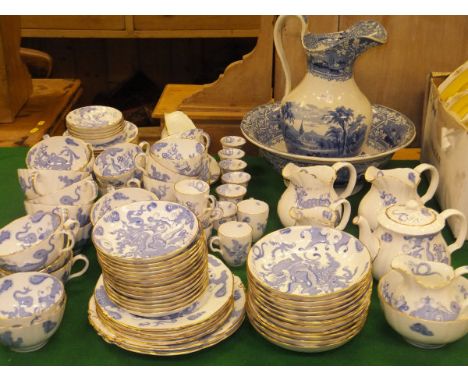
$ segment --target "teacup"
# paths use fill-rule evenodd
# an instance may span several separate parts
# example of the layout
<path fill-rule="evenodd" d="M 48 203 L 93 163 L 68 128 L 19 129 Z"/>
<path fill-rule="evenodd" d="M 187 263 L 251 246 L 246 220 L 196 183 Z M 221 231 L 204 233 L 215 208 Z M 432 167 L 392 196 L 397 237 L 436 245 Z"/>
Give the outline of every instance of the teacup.
<path fill-rule="evenodd" d="M 188 179 L 196 179 L 196 177 L 191 177 L 179 174 L 180 173 L 175 172 L 156 161 L 152 156 L 144 153 L 139 153 L 135 159 L 136 164 L 136 168 L 140 171 L 145 175 L 150 178 L 164 182 L 171 183 L 175 183 L 181 180 Z"/>
<path fill-rule="evenodd" d="M 220 169 L 221 169 L 221 173 L 224 174 L 231 172 L 241 172 L 247 167 L 247 163 L 244 161 L 240 159 L 227 159 L 219 161 L 219 165 Z"/>
<path fill-rule="evenodd" d="M 291 217 L 295 221 L 295 225 L 315 225 L 334 228 L 341 230 L 345 229 L 350 217 L 351 211 L 351 204 L 345 199 L 339 199 L 327 207 L 325 206 L 319 206 L 303 209 L 295 207 L 291 207 L 289 213 Z"/>
<path fill-rule="evenodd" d="M 90 177 L 89 177 L 53 193 L 49 194 L 30 200 L 30 202 L 35 204 L 58 205 L 78 205 L 87 204 L 94 201 L 98 195 L 98 187 L 95 181 Z"/>
<path fill-rule="evenodd" d="M 201 180 L 182 180 L 174 184 L 174 191 L 177 202 L 187 207 L 199 217 L 205 214 L 207 211 L 212 209 L 216 204 L 216 198 L 209 194 L 210 190 L 209 184 Z"/>
<path fill-rule="evenodd" d="M 89 176 L 89 173 L 84 171 L 72 171 L 50 170 L 41 170 L 17 169 L 18 177 L 21 189 L 24 192 L 27 199 L 32 199 L 58 191 L 75 183 Z"/>
<path fill-rule="evenodd" d="M 151 192 L 156 195 L 159 200 L 167 201 L 176 202 L 176 198 L 174 190 L 174 184 L 169 182 L 160 181 L 160 180 L 153 179 L 143 174 L 143 188 Z"/>
<path fill-rule="evenodd" d="M 176 138 L 189 139 L 193 139 L 202 144 L 205 146 L 205 150 L 208 150 L 209 147 L 211 142 L 210 136 L 204 131 L 202 129 L 196 128 L 195 129 L 191 129 L 178 133 L 173 134 L 170 136 Z"/>
<path fill-rule="evenodd" d="M 220 150 L 219 149 L 218 154 L 220 160 L 229 159 L 241 159 L 245 156 L 245 152 L 241 149 L 233 148 L 224 148 Z"/>
<path fill-rule="evenodd" d="M 223 210 L 218 206 L 218 202 L 216 202 L 216 203 L 210 206 L 206 209 L 205 210 L 203 214 L 199 216 L 197 215 L 198 218 L 202 226 L 202 227 L 206 227 L 210 225 L 212 226 L 213 224 L 221 219 L 223 215 Z"/>
<path fill-rule="evenodd" d="M 238 136 L 226 136 L 222 138 L 221 138 L 220 142 L 223 148 L 236 148 L 240 149 L 244 146 L 246 142 L 245 138 Z"/>
<path fill-rule="evenodd" d="M 131 187 L 127 187 L 111 191 L 96 201 L 93 206 L 90 213 L 90 220 L 93 225 L 105 214 L 111 210 L 124 205 L 139 201 L 158 200 L 157 196 L 153 193 L 145 189 Z"/>
<path fill-rule="evenodd" d="M 43 140 L 35 144 L 28 152 L 26 158 L 26 164 L 29 169 L 51 170 L 74 171 L 83 171 L 87 166 L 92 156 L 93 151 L 91 146 L 82 140 L 74 137 L 57 136 L 51 137 L 45 135 Z"/>
<path fill-rule="evenodd" d="M 184 139 L 170 136 L 154 143 L 150 149 L 150 154 L 155 161 L 168 169 L 181 175 L 193 177 L 197 177 L 201 171 L 202 161 L 205 154 L 205 146 L 193 139 Z"/>
<path fill-rule="evenodd" d="M 139 153 L 143 153 L 142 147 L 147 147 L 147 142 L 142 142 L 139 146 L 131 143 L 123 143 L 115 145 L 106 149 L 96 157 L 93 170 L 96 176 L 106 179 L 116 179 L 127 178 L 128 174 L 133 174 L 136 169 L 135 159 Z"/>
<path fill-rule="evenodd" d="M 93 226 L 91 223 L 88 224 L 80 228 L 79 229 L 75 236 L 75 244 L 73 247 L 73 252 L 76 253 L 82 249 L 86 244 L 88 244 L 91 234 Z"/>
<path fill-rule="evenodd" d="M 222 175 L 221 179 L 223 184 L 228 183 L 241 185 L 247 188 L 248 184 L 251 179 L 251 175 L 249 173 L 241 171 L 235 171 L 233 172 L 228 172 Z"/>
<path fill-rule="evenodd" d="M 79 224 L 79 227 L 83 227 L 90 222 L 90 213 L 92 208 L 94 204 L 90 203 L 81 205 L 48 205 L 32 203 L 26 200 L 24 202 L 25 209 L 27 214 L 31 215 L 37 212 L 42 211 L 52 211 L 61 215 L 64 220 L 70 219 L 77 220 Z"/>
<path fill-rule="evenodd" d="M 89 267 L 89 261 L 87 257 L 81 254 L 69 257 L 63 266 L 49 273 L 56 277 L 60 280 L 65 284 L 70 280 L 81 276 L 86 273 Z M 78 271 L 74 273 L 71 273 L 71 270 L 75 263 L 79 262 L 81 260 L 84 264 L 82 268 Z"/>
<path fill-rule="evenodd" d="M 226 263 L 231 266 L 242 266 L 246 261 L 252 242 L 252 228 L 247 223 L 231 221 L 220 225 L 218 231 L 218 235 L 210 238 L 209 242 L 209 246 L 212 251 L 220 254 Z"/>
<path fill-rule="evenodd" d="M 64 252 L 73 248 L 75 241 L 75 236 L 79 228 L 79 223 L 75 220 L 71 220 L 64 221 L 61 215 L 50 211 L 41 211 L 31 215 L 27 215 L 15 220 L 0 230 L 0 268 L 8 273 L 15 272 L 26 272 L 41 269 L 50 264 Z"/>
<path fill-rule="evenodd" d="M 266 202 L 250 198 L 242 201 L 237 204 L 237 220 L 248 223 L 252 229 L 252 239 L 254 243 L 264 235 L 268 219 L 269 211 L 269 207 Z"/>
<path fill-rule="evenodd" d="M 226 222 L 231 221 L 236 221 L 237 219 L 237 206 L 235 203 L 228 201 L 219 201 L 218 200 L 217 205 L 223 212 L 223 214 L 219 220 L 215 220 L 213 223 L 214 229 L 218 230 L 220 225 Z"/>
<path fill-rule="evenodd" d="M 228 201 L 232 202 L 236 204 L 241 201 L 244 197 L 246 195 L 247 191 L 246 187 L 240 185 L 230 184 L 222 184 L 216 188 L 216 192 L 220 201 Z"/>

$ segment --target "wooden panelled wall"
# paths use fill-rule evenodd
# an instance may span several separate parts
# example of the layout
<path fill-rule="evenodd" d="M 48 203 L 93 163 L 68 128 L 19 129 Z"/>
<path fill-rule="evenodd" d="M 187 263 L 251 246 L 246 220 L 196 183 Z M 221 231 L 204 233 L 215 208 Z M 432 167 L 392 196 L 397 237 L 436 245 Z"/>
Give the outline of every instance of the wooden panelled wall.
<path fill-rule="evenodd" d="M 309 30 L 318 33 L 343 30 L 360 20 L 373 19 L 383 24 L 388 33 L 388 40 L 385 45 L 371 49 L 362 55 L 355 64 L 355 80 L 371 102 L 388 106 L 404 113 L 417 125 L 418 136 L 412 146 L 419 146 L 422 116 L 424 103 L 424 95 L 428 76 L 431 71 L 452 71 L 468 59 L 468 16 L 309 16 Z M 306 70 L 305 57 L 300 41 L 300 27 L 298 19 L 292 18 L 286 24 L 283 37 L 293 74 L 292 83 L 293 87 L 301 80 Z M 275 59 L 275 98 L 280 100 L 284 92 L 284 78 L 279 60 Z"/>

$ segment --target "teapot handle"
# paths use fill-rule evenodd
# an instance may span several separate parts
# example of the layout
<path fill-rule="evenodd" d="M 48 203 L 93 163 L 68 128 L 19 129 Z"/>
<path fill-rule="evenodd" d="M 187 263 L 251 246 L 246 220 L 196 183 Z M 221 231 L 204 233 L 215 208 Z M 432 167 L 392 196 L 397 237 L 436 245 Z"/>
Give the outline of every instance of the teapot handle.
<path fill-rule="evenodd" d="M 447 251 L 449 255 L 455 251 L 463 246 L 465 240 L 467 228 L 467 223 L 464 214 L 457 210 L 453 209 L 448 209 L 440 213 L 441 217 L 445 220 L 453 216 L 458 216 L 460 221 L 460 225 L 458 231 L 454 236 L 456 237 L 456 241 L 447 247 Z"/>
<path fill-rule="evenodd" d="M 345 189 L 338 196 L 337 194 L 338 198 L 346 198 L 351 195 L 352 191 L 353 191 L 356 184 L 357 179 L 357 175 L 355 167 L 350 163 L 348 162 L 337 162 L 331 167 L 335 170 L 336 174 L 340 169 L 345 168 L 349 169 L 349 179 Z"/>
<path fill-rule="evenodd" d="M 276 21 L 274 28 L 274 44 L 284 72 L 285 76 L 285 92 L 283 98 L 287 96 L 291 90 L 291 71 L 285 55 L 282 38 L 282 30 L 284 26 L 285 20 L 290 15 L 280 15 Z M 302 27 L 301 34 L 301 39 L 302 43 L 305 34 L 307 30 L 307 23 L 304 17 L 298 15 L 294 16 L 300 19 Z"/>
<path fill-rule="evenodd" d="M 429 164 L 422 163 L 413 169 L 420 174 L 425 171 L 429 171 L 431 174 L 429 187 L 424 195 L 420 197 L 421 202 L 424 204 L 431 199 L 434 195 L 437 189 L 439 182 L 439 174 L 437 168 Z"/>

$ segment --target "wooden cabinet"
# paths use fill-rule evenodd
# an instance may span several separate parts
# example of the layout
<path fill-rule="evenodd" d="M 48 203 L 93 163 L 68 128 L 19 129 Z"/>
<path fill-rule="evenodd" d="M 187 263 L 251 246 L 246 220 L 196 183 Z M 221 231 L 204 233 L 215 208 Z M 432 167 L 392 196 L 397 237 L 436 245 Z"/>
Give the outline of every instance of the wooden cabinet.
<path fill-rule="evenodd" d="M 254 37 L 258 35 L 260 24 L 260 16 L 21 16 L 22 37 L 60 37 L 83 38 L 178 38 L 223 37 Z"/>

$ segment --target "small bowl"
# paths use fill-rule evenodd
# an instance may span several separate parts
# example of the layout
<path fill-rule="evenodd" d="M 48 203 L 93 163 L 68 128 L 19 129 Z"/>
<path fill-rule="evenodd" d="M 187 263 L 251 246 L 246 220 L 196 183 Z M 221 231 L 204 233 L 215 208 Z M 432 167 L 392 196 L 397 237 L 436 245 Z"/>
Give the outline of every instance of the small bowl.
<path fill-rule="evenodd" d="M 244 161 L 240 159 L 226 159 L 219 162 L 219 166 L 221 170 L 221 173 L 224 174 L 231 172 L 241 172 L 247 167 L 247 163 Z"/>
<path fill-rule="evenodd" d="M 247 188 L 248 184 L 251 179 L 251 175 L 249 173 L 242 171 L 234 171 L 232 172 L 228 172 L 222 175 L 221 179 L 223 184 L 229 183 L 230 184 L 236 184 L 241 185 Z"/>
<path fill-rule="evenodd" d="M 218 155 L 220 159 L 220 160 L 229 159 L 241 159 L 245 156 L 245 152 L 241 149 L 233 148 L 228 147 L 218 151 Z"/>
<path fill-rule="evenodd" d="M 49 205 L 79 205 L 91 203 L 97 198 L 99 190 L 95 181 L 90 177 L 89 177 L 53 193 L 30 200 L 31 203 Z"/>
<path fill-rule="evenodd" d="M 103 196 L 94 203 L 90 213 L 90 219 L 92 224 L 96 224 L 97 221 L 109 211 L 123 205 L 130 204 L 134 202 L 141 201 L 158 200 L 157 196 L 153 193 L 145 189 L 131 187 L 127 187 L 112 191 Z"/>
<path fill-rule="evenodd" d="M 89 176 L 89 173 L 84 171 L 71 171 L 49 170 L 40 170 L 18 169 L 18 178 L 22 191 L 24 192 L 27 199 L 33 199 L 48 194 L 53 193 L 71 185 Z"/>
<path fill-rule="evenodd" d="M 236 204 L 242 200 L 245 196 L 247 192 L 246 187 L 240 185 L 228 184 L 224 184 L 216 187 L 216 192 L 218 195 L 220 201 L 228 201 L 232 202 Z"/>
<path fill-rule="evenodd" d="M 64 223 L 62 218 L 59 214 L 52 212 L 44 212 L 40 211 L 32 215 L 27 215 L 15 220 L 0 230 L 0 269 L 8 273 L 15 272 L 22 272 L 38 270 L 52 263 L 64 251 L 71 249 L 74 244 L 74 237 L 77 231 L 79 225 L 77 221 L 69 220 Z"/>
<path fill-rule="evenodd" d="M 240 149 L 244 146 L 246 142 L 245 138 L 244 138 L 240 136 L 226 136 L 221 138 L 220 142 L 223 148 L 236 148 Z"/>

